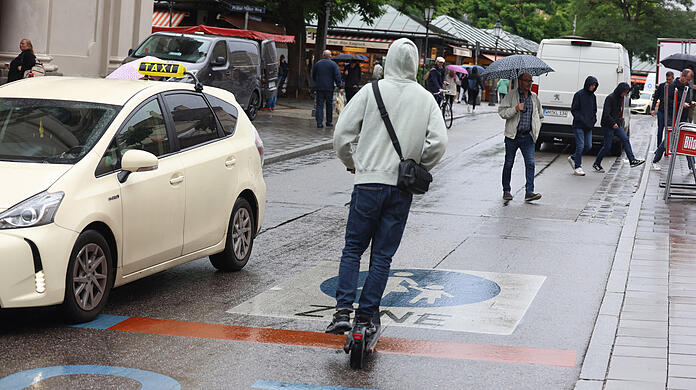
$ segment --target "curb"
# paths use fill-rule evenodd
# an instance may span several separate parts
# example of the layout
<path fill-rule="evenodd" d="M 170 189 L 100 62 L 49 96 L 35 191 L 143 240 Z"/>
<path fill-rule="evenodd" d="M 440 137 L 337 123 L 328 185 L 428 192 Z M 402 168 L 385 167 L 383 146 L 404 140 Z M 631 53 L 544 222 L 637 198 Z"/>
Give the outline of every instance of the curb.
<path fill-rule="evenodd" d="M 599 390 L 603 389 L 608 375 L 609 365 L 619 325 L 619 321 L 627 288 L 629 271 L 641 209 L 647 189 L 650 172 L 650 163 L 644 164 L 639 187 L 631 200 L 628 212 L 623 225 L 602 301 L 584 359 L 582 363 L 579 378 L 575 386 L 575 390 Z M 648 144 L 646 155 L 651 150 L 652 140 Z"/>
<path fill-rule="evenodd" d="M 314 153 L 321 151 L 328 150 L 333 148 L 333 140 L 329 140 L 320 142 L 292 149 L 282 152 L 267 156 L 264 160 L 264 164 L 268 165 L 280 162 Z"/>

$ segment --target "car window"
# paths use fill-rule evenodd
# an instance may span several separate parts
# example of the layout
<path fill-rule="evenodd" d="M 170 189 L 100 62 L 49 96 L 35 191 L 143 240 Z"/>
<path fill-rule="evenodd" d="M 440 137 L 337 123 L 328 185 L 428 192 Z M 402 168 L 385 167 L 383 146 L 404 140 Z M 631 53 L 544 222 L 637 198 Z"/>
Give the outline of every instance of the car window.
<path fill-rule="evenodd" d="M 219 41 L 215 46 L 213 50 L 213 54 L 212 57 L 213 61 L 220 57 L 224 58 L 225 62 L 227 61 L 227 46 L 225 41 Z"/>
<path fill-rule="evenodd" d="M 175 130 L 181 149 L 187 148 L 215 139 L 219 137 L 216 120 L 212 112 L 202 96 L 188 93 L 186 94 L 174 94 L 165 96 L 165 100 L 170 111 L 174 122 Z"/>
<path fill-rule="evenodd" d="M 214 112 L 221 124 L 225 135 L 229 135 L 234 134 L 236 126 L 238 113 L 237 108 L 233 105 L 218 98 L 210 95 L 206 95 L 210 104 L 212 107 Z"/>
<path fill-rule="evenodd" d="M 19 161 L 31 161 L 60 164 L 74 164 L 84 157 L 102 136 L 120 109 L 116 106 L 83 102 L 42 99 L 12 98 L 0 98 L 0 160 Z"/>
<path fill-rule="evenodd" d="M 649 99 L 647 100 L 651 99 L 652 95 L 653 94 L 647 93 L 642 93 L 640 96 L 641 99 Z"/>
<path fill-rule="evenodd" d="M 155 34 L 147 38 L 142 44 L 133 54 L 134 57 L 138 57 L 153 56 L 165 60 L 169 60 L 193 63 L 201 62 L 205 60 L 212 40 L 201 37 L 177 36 Z"/>
<path fill-rule="evenodd" d="M 121 129 L 108 148 L 99 163 L 96 172 L 97 176 L 121 169 L 121 157 L 127 150 L 134 149 L 143 150 L 151 153 L 158 157 L 166 154 L 170 152 L 170 144 L 161 108 L 157 100 L 153 99 L 137 110 Z"/>

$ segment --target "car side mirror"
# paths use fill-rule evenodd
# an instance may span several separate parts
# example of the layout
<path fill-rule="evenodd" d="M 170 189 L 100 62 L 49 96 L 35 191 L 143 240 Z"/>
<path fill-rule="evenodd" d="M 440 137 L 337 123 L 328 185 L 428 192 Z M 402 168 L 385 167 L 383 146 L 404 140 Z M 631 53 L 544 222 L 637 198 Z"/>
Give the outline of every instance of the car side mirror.
<path fill-rule="evenodd" d="M 133 50 L 132 48 L 128 50 L 128 56 L 131 56 L 134 52 L 134 48 Z"/>
<path fill-rule="evenodd" d="M 158 167 L 158 159 L 154 154 L 141 150 L 127 150 L 123 156 L 121 162 L 122 171 L 118 174 L 118 178 L 121 183 L 125 182 L 130 174 L 136 172 L 140 172 L 156 170 Z"/>
<path fill-rule="evenodd" d="M 218 66 L 224 65 L 226 62 L 225 58 L 220 56 L 220 57 L 215 58 L 213 65 Z"/>

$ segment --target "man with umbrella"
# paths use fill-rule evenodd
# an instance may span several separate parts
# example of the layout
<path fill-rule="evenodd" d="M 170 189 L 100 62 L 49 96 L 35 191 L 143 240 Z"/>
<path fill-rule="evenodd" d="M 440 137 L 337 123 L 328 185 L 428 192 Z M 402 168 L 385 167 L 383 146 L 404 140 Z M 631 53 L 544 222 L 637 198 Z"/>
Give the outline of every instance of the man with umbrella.
<path fill-rule="evenodd" d="M 677 126 L 679 122 L 688 122 L 688 110 L 693 104 L 692 99 L 693 93 L 690 84 L 693 80 L 694 72 L 687 68 L 682 71 L 680 78 L 668 85 L 664 97 L 664 102 L 667 113 L 664 124 L 668 127 L 672 127 L 675 121 Z M 655 152 L 653 163 L 654 170 L 660 170 L 658 163 L 662 158 L 666 150 L 666 135 L 661 141 Z M 678 111 L 679 107 L 675 107 L 675 100 L 679 103 L 684 93 L 687 93 L 687 98 L 680 118 L 676 120 L 674 112 Z M 691 161 L 687 159 L 690 169 L 691 167 Z M 660 111 L 664 110 L 661 103 Z M 675 98 L 675 88 L 677 92 Z"/>
<path fill-rule="evenodd" d="M 513 199 L 510 182 L 512 170 L 517 150 L 520 149 L 524 159 L 526 172 L 525 201 L 530 202 L 541 198 L 541 194 L 534 192 L 535 160 L 534 162 L 535 144 L 541 127 L 542 107 L 536 94 L 530 90 L 532 82 L 532 75 L 523 72 L 518 79 L 518 88 L 507 94 L 500 104 L 498 110 L 500 117 L 506 120 L 505 129 L 505 161 L 502 174 L 503 198 L 507 202 Z"/>

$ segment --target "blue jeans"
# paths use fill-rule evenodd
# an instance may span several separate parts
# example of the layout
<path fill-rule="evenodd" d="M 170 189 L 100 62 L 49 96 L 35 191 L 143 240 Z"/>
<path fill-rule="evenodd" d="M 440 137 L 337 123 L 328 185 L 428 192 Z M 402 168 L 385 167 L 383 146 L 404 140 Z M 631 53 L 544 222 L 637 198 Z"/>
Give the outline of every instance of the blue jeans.
<path fill-rule="evenodd" d="M 665 154 L 666 148 L 666 138 L 659 143 L 659 144 L 655 152 L 653 163 L 658 163 L 662 158 Z"/>
<path fill-rule="evenodd" d="M 326 125 L 332 125 L 333 101 L 333 91 L 316 91 L 316 120 L 318 126 L 323 126 L 324 112 L 324 107 L 326 107 Z"/>
<path fill-rule="evenodd" d="M 360 184 L 354 186 L 346 229 L 345 244 L 340 263 L 337 290 L 336 289 L 337 308 L 352 308 L 356 298 L 360 268 L 360 259 L 372 240 L 371 265 L 359 299 L 358 315 L 373 316 L 379 311 L 379 307 L 389 275 L 392 258 L 399 246 L 405 227 L 412 200 L 412 195 L 402 191 L 396 187 L 382 184 Z"/>
<path fill-rule="evenodd" d="M 505 159 L 502 176 L 502 181 L 503 191 L 509 192 L 511 189 L 510 183 L 511 179 L 511 173 L 513 166 L 517 149 L 521 150 L 524 159 L 526 172 L 526 194 L 534 193 L 534 181 L 535 167 L 534 154 L 535 142 L 530 134 L 521 135 L 517 134 L 515 139 L 505 138 Z"/>
<path fill-rule="evenodd" d="M 587 130 L 578 128 L 574 128 L 575 137 L 576 143 L 576 150 L 572 157 L 575 163 L 575 167 L 576 169 L 582 166 L 582 154 L 587 153 L 591 150 L 592 146 L 592 129 Z"/>
<path fill-rule="evenodd" d="M 663 136 L 665 125 L 665 121 L 664 114 L 662 111 L 658 111 L 657 114 L 657 144 L 660 145 L 663 140 Z"/>
<path fill-rule="evenodd" d="M 623 126 L 616 129 L 610 127 L 602 127 L 604 140 L 603 145 L 598 154 L 594 163 L 596 165 L 601 165 L 602 160 L 606 153 L 611 150 L 614 135 L 618 136 L 622 143 L 627 157 L 630 162 L 634 161 L 635 157 L 632 151 L 629 139 L 625 132 Z"/>

